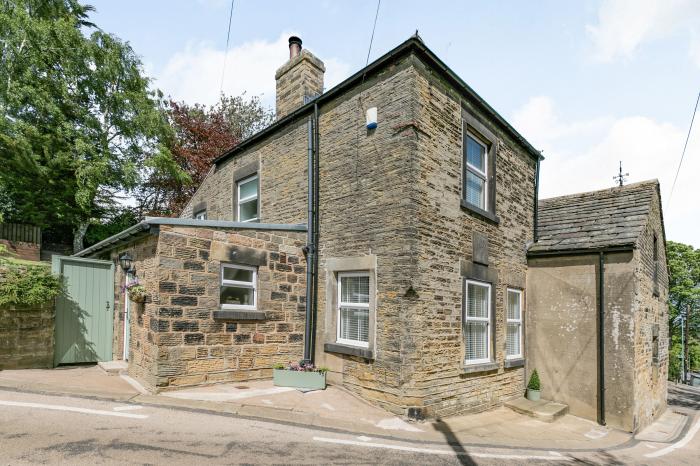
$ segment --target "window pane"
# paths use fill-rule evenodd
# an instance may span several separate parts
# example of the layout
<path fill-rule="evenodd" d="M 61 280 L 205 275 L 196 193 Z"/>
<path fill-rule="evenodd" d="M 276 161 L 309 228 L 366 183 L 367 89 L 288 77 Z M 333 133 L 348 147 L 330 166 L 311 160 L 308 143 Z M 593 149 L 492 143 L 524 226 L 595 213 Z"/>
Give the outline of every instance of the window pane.
<path fill-rule="evenodd" d="M 220 297 L 220 304 L 239 305 L 244 305 L 251 306 L 255 304 L 254 299 L 254 291 L 252 288 L 248 288 L 232 286 L 227 286 L 223 285 L 221 288 Z"/>
<path fill-rule="evenodd" d="M 520 353 L 520 323 L 508 323 L 507 325 L 506 356 L 519 355 Z"/>
<path fill-rule="evenodd" d="M 369 324 L 369 310 L 367 309 L 347 307 L 340 307 L 340 336 L 342 339 L 362 342 L 368 342 Z"/>
<path fill-rule="evenodd" d="M 485 173 L 485 162 L 486 154 L 485 147 L 477 142 L 477 141 L 470 136 L 467 136 L 467 162 L 481 171 Z"/>
<path fill-rule="evenodd" d="M 468 283 L 467 302 L 467 317 L 477 317 L 486 318 L 489 316 L 488 303 L 488 297 L 489 287 Z"/>
<path fill-rule="evenodd" d="M 253 279 L 253 271 L 251 270 L 242 269 L 230 267 L 223 267 L 223 278 L 226 280 L 232 280 L 252 283 Z"/>
<path fill-rule="evenodd" d="M 507 317 L 509 319 L 515 319 L 519 320 L 521 317 L 521 312 L 520 293 L 513 291 L 508 291 Z"/>
<path fill-rule="evenodd" d="M 488 351 L 487 347 L 488 343 L 488 324 L 485 322 L 467 322 L 466 327 L 466 336 L 467 340 L 466 349 L 466 360 L 473 360 L 486 359 L 488 356 Z"/>
<path fill-rule="evenodd" d="M 195 214 L 195 219 L 200 220 L 206 220 L 206 211 L 201 211 Z"/>
<path fill-rule="evenodd" d="M 248 201 L 240 204 L 240 216 L 239 221 L 243 222 L 244 221 L 252 220 L 257 218 L 258 200 L 254 199 L 255 200 Z"/>
<path fill-rule="evenodd" d="M 467 171 L 466 188 L 466 201 L 471 204 L 481 208 L 485 210 L 485 181 L 470 171 Z"/>
<path fill-rule="evenodd" d="M 346 303 L 369 303 L 369 276 L 341 276 L 341 302 Z"/>
<path fill-rule="evenodd" d="M 239 199 L 244 199 L 251 196 L 257 196 L 258 186 L 258 178 L 245 182 L 239 183 Z"/>

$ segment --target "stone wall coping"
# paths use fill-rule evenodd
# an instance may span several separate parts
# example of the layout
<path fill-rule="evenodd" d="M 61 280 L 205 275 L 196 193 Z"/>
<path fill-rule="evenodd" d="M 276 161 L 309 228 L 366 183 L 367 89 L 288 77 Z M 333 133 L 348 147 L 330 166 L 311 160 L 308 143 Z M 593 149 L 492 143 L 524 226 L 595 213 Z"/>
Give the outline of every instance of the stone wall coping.
<path fill-rule="evenodd" d="M 213 311 L 213 318 L 216 320 L 266 320 L 267 317 L 265 311 L 250 311 L 244 310 L 224 309 Z"/>
<path fill-rule="evenodd" d="M 470 365 L 465 365 L 463 368 L 463 373 L 468 374 L 484 372 L 488 372 L 497 370 L 499 366 L 497 362 L 491 362 L 487 363 Z"/>
<path fill-rule="evenodd" d="M 324 343 L 324 350 L 325 352 L 342 354 L 360 357 L 367 359 L 375 359 L 372 351 L 368 349 L 335 343 Z"/>
<path fill-rule="evenodd" d="M 519 358 L 515 359 L 506 359 L 504 363 L 504 367 L 507 368 L 515 368 L 522 367 L 524 366 L 526 361 L 525 358 Z"/>

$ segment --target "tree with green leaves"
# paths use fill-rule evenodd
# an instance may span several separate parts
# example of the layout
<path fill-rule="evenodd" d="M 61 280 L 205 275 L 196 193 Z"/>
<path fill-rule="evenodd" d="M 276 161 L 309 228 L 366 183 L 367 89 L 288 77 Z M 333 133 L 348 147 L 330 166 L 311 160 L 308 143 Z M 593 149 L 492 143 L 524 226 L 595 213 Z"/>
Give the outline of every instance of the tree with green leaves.
<path fill-rule="evenodd" d="M 81 250 L 87 227 L 115 206 L 118 196 L 138 186 L 144 178 L 157 174 L 185 183 L 190 179 L 174 161 L 168 148 L 173 134 L 164 115 L 162 95 L 150 88 L 139 59 L 129 45 L 89 22 L 91 7 L 74 0 L 0 0 L 0 149 L 4 164 L 0 172 L 0 191 L 7 202 L 0 203 L 5 220 L 39 225 L 50 230 L 66 229 L 71 232 L 74 250 Z"/>
<path fill-rule="evenodd" d="M 700 249 L 695 249 L 690 245 L 669 241 L 667 241 L 667 259 L 670 273 L 669 280 L 669 326 L 671 337 L 669 377 L 676 379 L 680 374 L 681 335 L 680 318 L 681 311 L 686 312 L 689 307 L 691 311 L 687 320 L 689 339 L 689 366 L 691 370 L 700 369 Z"/>

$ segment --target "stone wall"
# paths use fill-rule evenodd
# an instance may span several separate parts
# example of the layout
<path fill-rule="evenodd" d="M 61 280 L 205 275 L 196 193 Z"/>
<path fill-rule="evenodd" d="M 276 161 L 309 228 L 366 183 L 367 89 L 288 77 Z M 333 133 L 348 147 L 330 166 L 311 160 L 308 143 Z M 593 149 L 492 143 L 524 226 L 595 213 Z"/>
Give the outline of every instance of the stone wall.
<path fill-rule="evenodd" d="M 441 416 L 483 410 L 499 405 L 505 400 L 522 395 L 524 388 L 524 371 L 522 367 L 505 367 L 505 296 L 507 287 L 524 289 L 527 267 L 525 251 L 533 233 L 534 180 L 536 162 L 473 102 L 460 95 L 458 91 L 416 62 L 416 115 L 410 131 L 417 143 L 415 165 L 418 181 L 410 195 L 416 211 L 411 220 L 419 235 L 413 252 L 418 273 L 412 279 L 418 298 L 406 317 L 406 325 L 413 329 L 408 348 L 413 351 L 403 374 L 411 381 L 405 390 L 408 399 L 419 399 L 430 413 Z M 495 345 L 490 369 L 474 372 L 464 365 L 464 338 L 462 334 L 464 263 L 471 269 L 475 260 L 473 238 L 476 233 L 487 241 L 487 267 L 478 266 L 493 279 L 494 301 L 492 308 Z M 461 206 L 463 178 L 463 122 L 466 118 L 475 120 L 493 135 L 496 172 L 495 221 L 476 214 Z"/>
<path fill-rule="evenodd" d="M 273 364 L 300 360 L 302 356 L 304 321 L 305 263 L 301 248 L 305 234 L 293 232 L 219 229 L 196 227 L 179 227 L 162 225 L 157 236 L 147 237 L 128 248 L 134 258 L 139 281 L 146 286 L 149 296 L 144 304 L 132 304 L 132 310 L 139 309 L 132 318 L 129 373 L 154 392 L 165 388 L 271 377 Z M 257 266 L 257 312 L 223 316 L 219 302 L 221 263 L 237 263 Z M 116 317 L 115 332 L 118 340 L 123 334 L 123 325 Z M 115 286 L 120 286 L 124 279 L 120 272 Z M 117 341 L 114 348 L 118 358 L 120 345 Z M 123 297 L 119 303 L 123 311 Z"/>
<path fill-rule="evenodd" d="M 530 259 L 528 272 L 527 359 L 528 372 L 537 369 L 542 383 L 542 397 L 567 404 L 571 414 L 597 421 L 598 405 L 598 339 L 597 320 L 599 300 L 598 287 L 599 272 L 597 254 Z M 636 350 L 632 340 L 636 330 L 635 317 L 637 313 L 635 309 L 636 290 L 635 275 L 636 260 L 634 252 L 605 254 L 605 336 L 604 347 L 605 369 L 605 417 L 608 425 L 630 431 L 636 431 L 635 411 L 636 395 L 634 388 Z"/>
<path fill-rule="evenodd" d="M 634 391 L 635 403 L 634 408 L 636 429 L 640 430 L 659 417 L 666 410 L 669 354 L 668 341 L 669 336 L 668 321 L 668 271 L 666 257 L 665 239 L 662 223 L 660 203 L 658 196 L 654 196 L 649 216 L 649 221 L 638 242 L 638 247 L 635 253 L 636 264 L 635 273 L 635 331 L 633 335 L 635 357 L 634 364 Z M 657 261 L 654 260 L 654 235 L 657 239 Z"/>
<path fill-rule="evenodd" d="M 16 305 L 8 305 L 0 306 L 0 369 L 53 368 L 54 346 L 54 303 L 52 301 L 41 305 L 28 306 Z"/>

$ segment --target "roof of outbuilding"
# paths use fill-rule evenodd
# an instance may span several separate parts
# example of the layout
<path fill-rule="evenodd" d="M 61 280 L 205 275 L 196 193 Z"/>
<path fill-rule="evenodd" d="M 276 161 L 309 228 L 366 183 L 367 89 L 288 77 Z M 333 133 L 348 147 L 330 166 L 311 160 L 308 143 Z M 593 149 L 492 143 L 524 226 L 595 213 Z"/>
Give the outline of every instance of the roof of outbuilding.
<path fill-rule="evenodd" d="M 654 197 L 658 193 L 659 185 L 657 180 L 651 180 L 619 187 L 540 200 L 538 211 L 538 241 L 529 248 L 529 255 L 542 255 L 558 253 L 594 251 L 606 248 L 633 248 L 646 225 Z"/>

